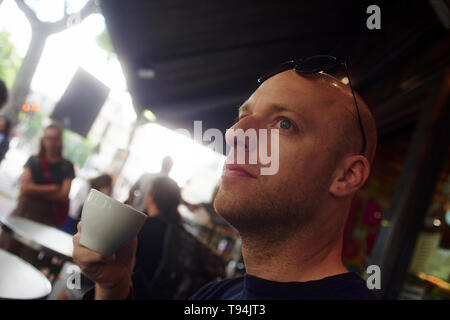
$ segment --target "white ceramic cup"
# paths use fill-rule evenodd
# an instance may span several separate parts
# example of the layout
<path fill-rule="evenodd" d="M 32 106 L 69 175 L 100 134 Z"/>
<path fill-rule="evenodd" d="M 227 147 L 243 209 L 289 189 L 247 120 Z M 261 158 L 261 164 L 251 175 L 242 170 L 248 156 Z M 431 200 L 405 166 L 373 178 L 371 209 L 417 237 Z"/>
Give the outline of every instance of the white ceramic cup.
<path fill-rule="evenodd" d="M 84 203 L 81 216 L 82 228 L 80 240 L 80 244 L 105 256 L 111 255 L 130 241 L 138 234 L 147 217 L 145 214 L 102 193 L 92 188 L 88 195 L 87 199 Z"/>

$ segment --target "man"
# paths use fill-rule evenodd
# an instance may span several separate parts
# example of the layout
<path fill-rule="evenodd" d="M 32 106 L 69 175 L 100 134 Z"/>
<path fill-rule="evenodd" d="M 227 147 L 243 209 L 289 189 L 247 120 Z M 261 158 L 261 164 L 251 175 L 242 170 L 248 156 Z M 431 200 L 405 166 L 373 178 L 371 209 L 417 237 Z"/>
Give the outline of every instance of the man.
<path fill-rule="evenodd" d="M 321 73 L 303 74 L 290 69 L 270 77 L 256 90 L 240 109 L 239 120 L 232 129 L 279 129 L 279 171 L 273 175 L 259 175 L 261 165 L 225 165 L 220 187 L 214 202 L 216 211 L 240 232 L 242 240 L 242 250 L 246 271 L 244 277 L 229 279 L 206 285 L 195 294 L 191 299 L 374 299 L 373 293 L 367 289 L 365 282 L 355 274 L 348 272 L 341 260 L 342 239 L 344 227 L 353 196 L 366 182 L 375 153 L 377 138 L 375 121 L 364 101 L 358 96 L 354 99 L 350 88 L 331 76 Z M 124 299 L 132 295 L 130 280 L 136 241 L 131 242 L 111 257 L 105 258 L 79 244 L 80 233 L 74 237 L 74 259 L 85 273 L 96 280 L 95 299 Z M 234 140 L 227 133 L 227 143 L 234 147 L 245 142 Z M 355 100 L 357 99 L 362 126 L 358 122 Z"/>
<path fill-rule="evenodd" d="M 129 197 L 126 203 L 131 205 L 135 208 L 140 211 L 145 211 L 144 196 L 151 186 L 152 182 L 159 176 L 168 176 L 171 170 L 173 165 L 173 160 L 169 155 L 163 158 L 161 165 L 161 169 L 159 173 L 146 173 L 142 175 L 129 191 Z"/>

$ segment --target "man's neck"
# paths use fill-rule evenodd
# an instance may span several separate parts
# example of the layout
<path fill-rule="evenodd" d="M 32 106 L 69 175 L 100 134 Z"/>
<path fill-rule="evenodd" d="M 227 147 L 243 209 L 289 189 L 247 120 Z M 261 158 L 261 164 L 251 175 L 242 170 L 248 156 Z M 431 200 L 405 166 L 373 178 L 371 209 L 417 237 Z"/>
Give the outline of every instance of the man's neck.
<path fill-rule="evenodd" d="M 318 239 L 317 234 L 312 236 L 308 235 L 300 235 L 271 246 L 264 243 L 251 237 L 242 236 L 242 251 L 247 273 L 263 279 L 280 282 L 302 282 L 322 279 L 326 277 L 348 272 L 348 271 L 342 263 L 341 256 L 342 239 L 337 239 L 333 241 L 325 241 Z"/>

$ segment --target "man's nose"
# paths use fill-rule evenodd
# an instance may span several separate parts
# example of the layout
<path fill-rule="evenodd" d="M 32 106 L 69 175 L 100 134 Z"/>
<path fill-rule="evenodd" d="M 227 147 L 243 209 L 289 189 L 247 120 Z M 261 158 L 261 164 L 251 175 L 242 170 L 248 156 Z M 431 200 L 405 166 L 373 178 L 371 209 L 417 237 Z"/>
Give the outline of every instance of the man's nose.
<path fill-rule="evenodd" d="M 246 151 L 251 151 L 256 149 L 256 145 L 258 140 L 258 131 L 261 127 L 261 123 L 259 119 L 253 115 L 249 115 L 244 117 L 232 126 L 226 133 L 225 138 L 226 142 L 230 147 L 237 148 L 245 148 Z M 255 143 L 251 143 L 253 135 Z"/>

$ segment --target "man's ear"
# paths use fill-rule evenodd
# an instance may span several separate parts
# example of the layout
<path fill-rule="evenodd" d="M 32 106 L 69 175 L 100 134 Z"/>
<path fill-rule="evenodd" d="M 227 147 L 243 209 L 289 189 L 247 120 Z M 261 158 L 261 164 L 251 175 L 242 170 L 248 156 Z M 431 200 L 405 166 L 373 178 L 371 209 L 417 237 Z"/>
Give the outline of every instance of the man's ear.
<path fill-rule="evenodd" d="M 344 158 L 335 171 L 333 180 L 330 186 L 329 191 L 333 196 L 338 197 L 344 197 L 354 193 L 359 189 L 363 187 L 369 176 L 370 172 L 370 165 L 366 157 L 359 155 L 355 155 Z"/>

